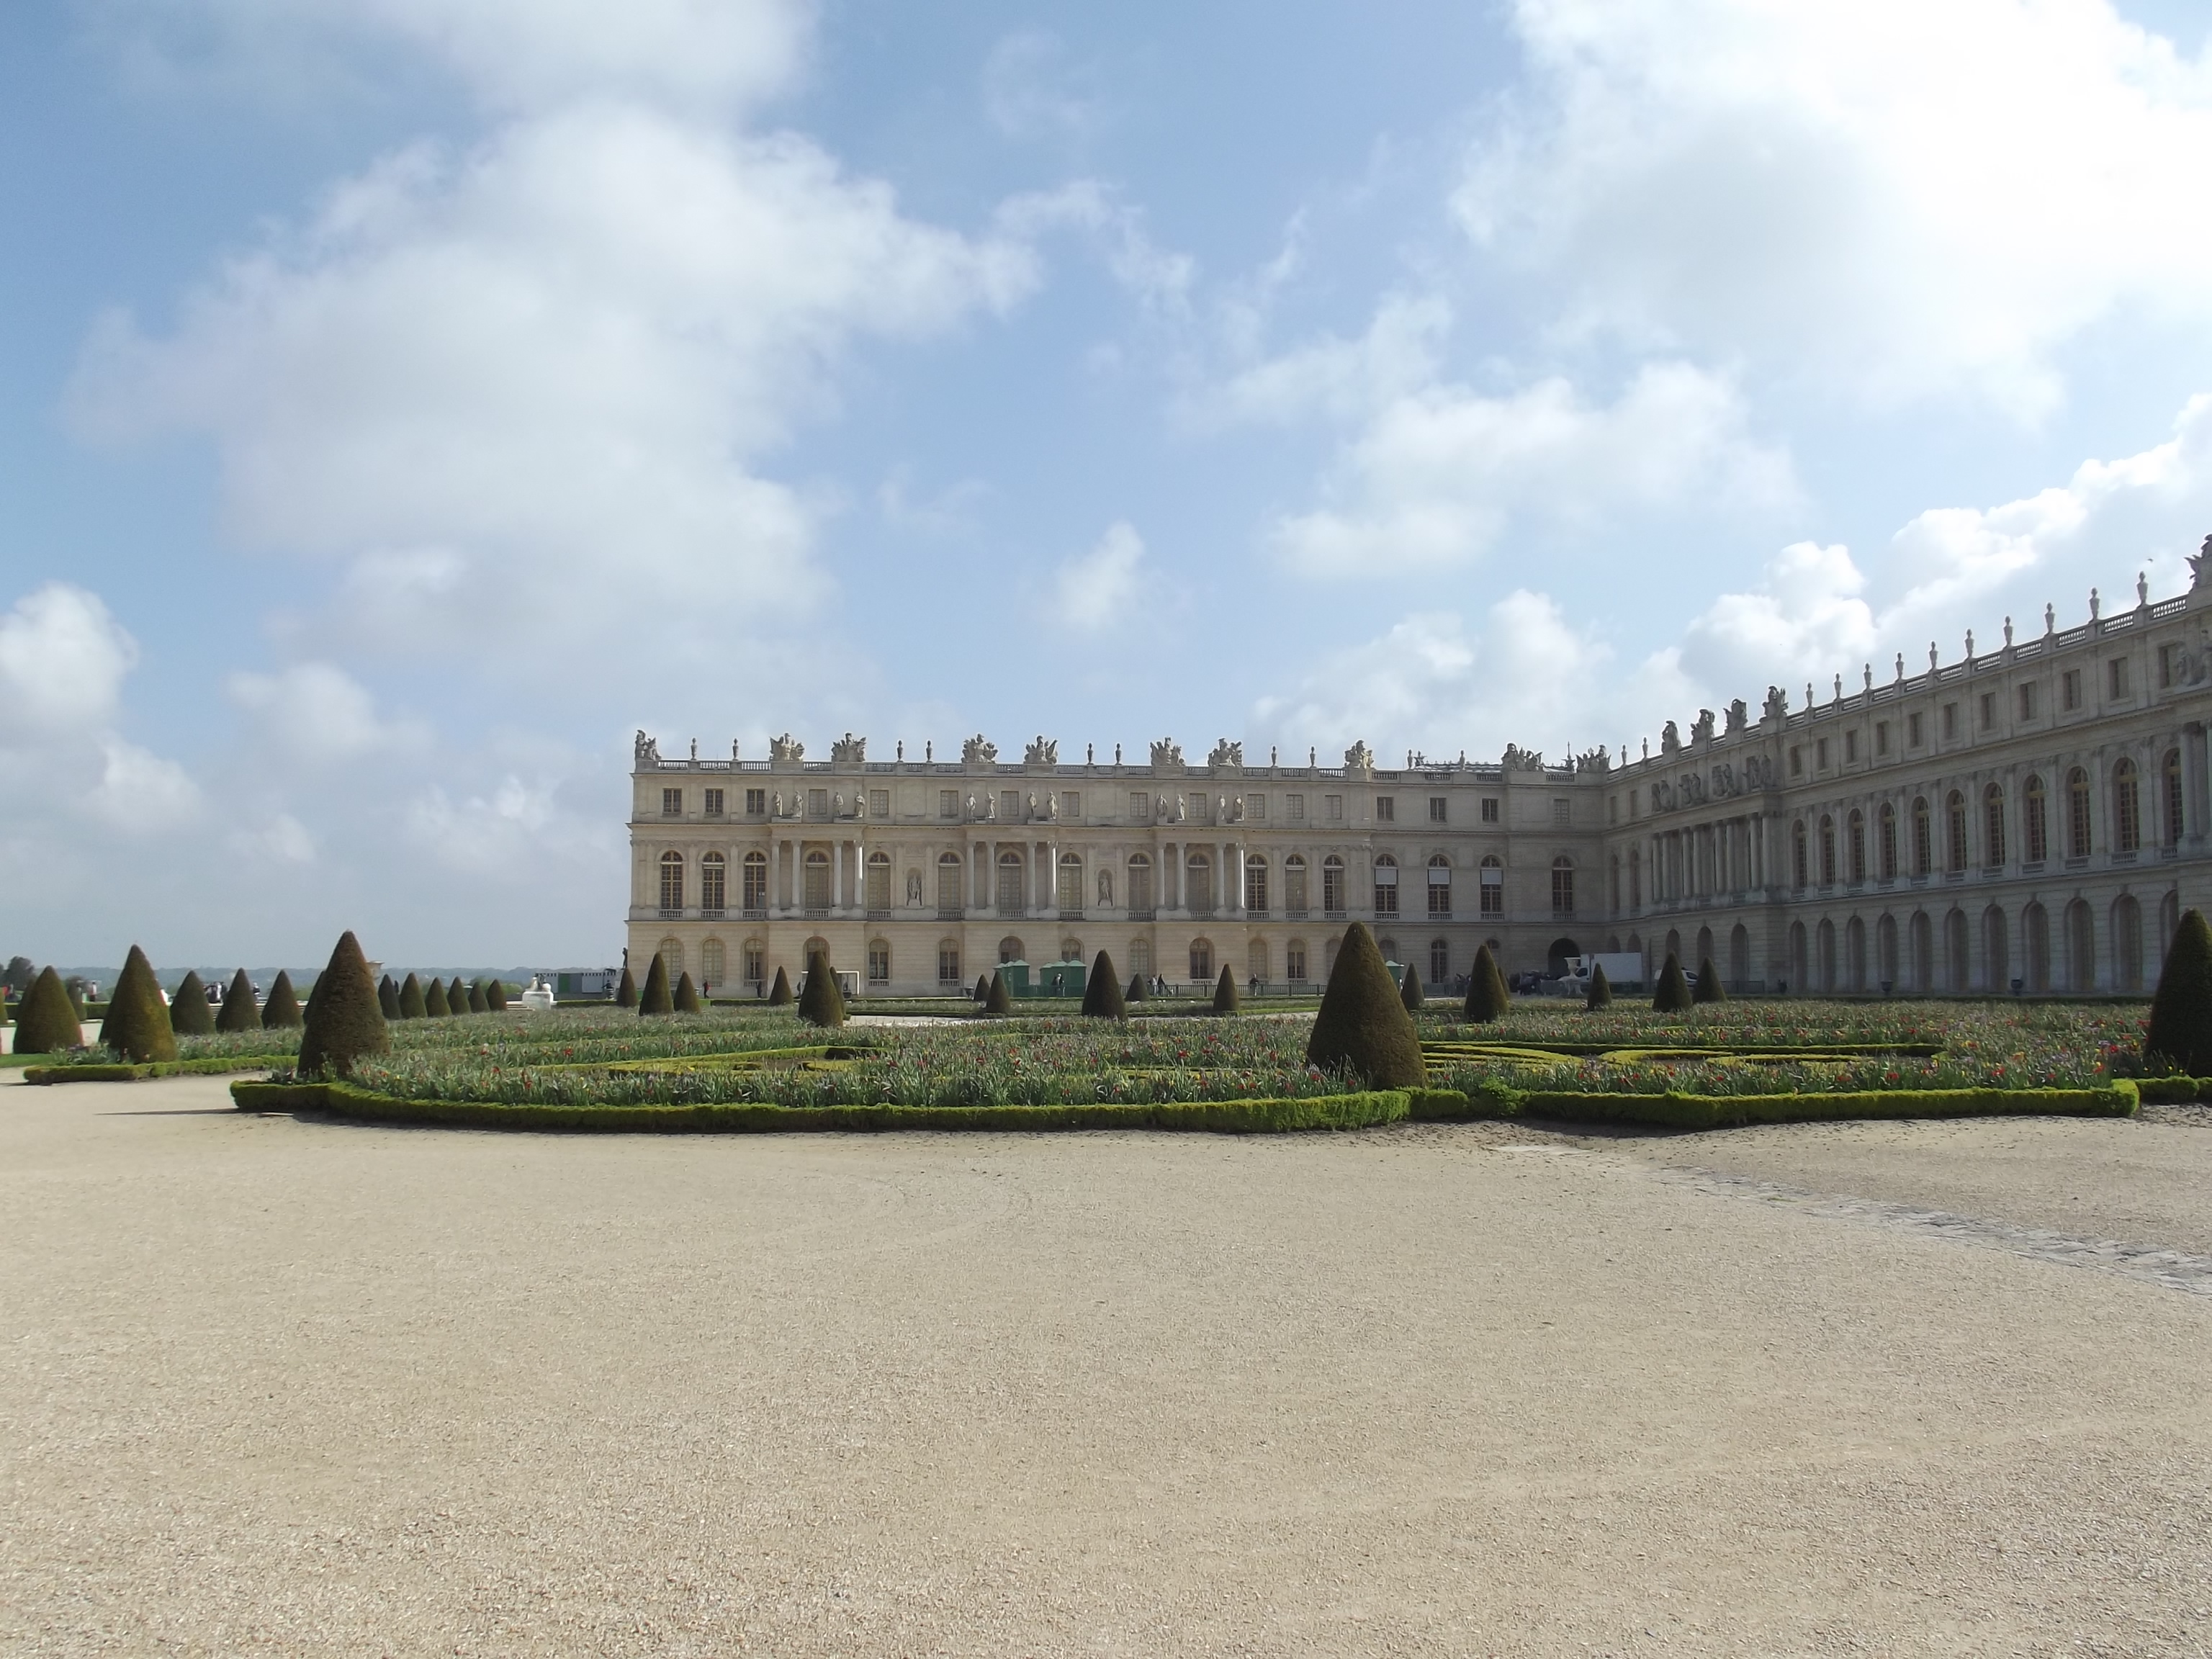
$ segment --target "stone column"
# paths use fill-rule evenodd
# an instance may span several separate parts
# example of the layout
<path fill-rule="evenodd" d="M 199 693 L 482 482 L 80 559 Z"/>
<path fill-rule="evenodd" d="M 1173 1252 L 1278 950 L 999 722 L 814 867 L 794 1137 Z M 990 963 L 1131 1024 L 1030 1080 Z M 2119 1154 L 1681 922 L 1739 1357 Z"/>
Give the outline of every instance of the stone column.
<path fill-rule="evenodd" d="M 842 838 L 831 840 L 831 863 L 830 911 L 834 915 L 843 909 L 844 876 L 847 843 Z"/>
<path fill-rule="evenodd" d="M 984 843 L 983 888 L 980 907 L 987 915 L 996 915 L 1000 843 L 994 839 Z"/>

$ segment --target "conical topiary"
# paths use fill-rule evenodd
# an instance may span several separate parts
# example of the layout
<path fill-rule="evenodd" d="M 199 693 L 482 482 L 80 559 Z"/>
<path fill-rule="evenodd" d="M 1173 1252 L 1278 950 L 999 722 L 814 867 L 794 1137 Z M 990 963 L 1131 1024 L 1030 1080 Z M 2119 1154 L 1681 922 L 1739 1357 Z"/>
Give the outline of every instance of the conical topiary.
<path fill-rule="evenodd" d="M 447 1012 L 454 1016 L 463 1015 L 471 1012 L 467 988 L 457 974 L 447 988 Z"/>
<path fill-rule="evenodd" d="M 2171 943 L 2153 1000 L 2143 1047 L 2144 1059 L 2159 1060 L 2193 1077 L 2212 1076 L 2212 928 L 2197 909 L 2185 912 Z"/>
<path fill-rule="evenodd" d="M 40 971 L 17 1010 L 13 1048 L 18 1054 L 60 1054 L 82 1045 L 82 1026 L 59 974 L 50 965 Z"/>
<path fill-rule="evenodd" d="M 638 1006 L 639 994 L 629 967 L 625 959 L 618 986 L 616 999 L 617 1006 L 625 1008 L 634 1008 Z"/>
<path fill-rule="evenodd" d="M 279 969 L 261 1007 L 261 1023 L 264 1030 L 297 1029 L 303 1025 L 304 1016 L 287 971 Z"/>
<path fill-rule="evenodd" d="M 471 982 L 467 991 L 467 1006 L 471 1013 L 483 1013 L 490 1012 L 485 985 L 482 978 Z"/>
<path fill-rule="evenodd" d="M 214 1012 L 208 1000 L 206 985 L 194 969 L 188 969 L 170 1000 L 171 1030 L 178 1036 L 211 1036 L 216 1029 Z"/>
<path fill-rule="evenodd" d="M 1006 983 L 1003 970 L 994 970 L 991 975 L 983 1006 L 986 1014 L 999 1016 L 1011 1014 L 1011 1000 Z"/>
<path fill-rule="evenodd" d="M 1613 1001 L 1612 988 L 1601 963 L 1594 966 L 1585 997 L 1585 1009 L 1594 1011 L 1609 1008 Z"/>
<path fill-rule="evenodd" d="M 445 1018 L 452 1012 L 447 999 L 445 985 L 434 975 L 422 993 L 427 1017 Z"/>
<path fill-rule="evenodd" d="M 1126 1002 L 1110 955 L 1103 949 L 1097 953 L 1086 982 L 1081 1012 L 1086 1017 L 1122 1019 L 1127 1018 Z"/>
<path fill-rule="evenodd" d="M 1211 1012 L 1217 1016 L 1227 1016 L 1237 1013 L 1241 1006 L 1241 1000 L 1237 983 L 1230 967 L 1225 963 L 1221 969 L 1215 986 Z"/>
<path fill-rule="evenodd" d="M 1409 1012 L 1416 1012 L 1423 1006 L 1425 999 L 1422 984 L 1416 967 L 1411 963 L 1407 963 L 1399 987 L 1401 1002 Z"/>
<path fill-rule="evenodd" d="M 101 1045 L 136 1063 L 171 1060 L 177 1057 L 176 1042 L 168 1007 L 163 1001 L 158 982 L 143 951 L 134 944 L 110 997 L 100 1035 Z"/>
<path fill-rule="evenodd" d="M 795 998 L 785 968 L 779 964 L 767 1000 L 770 1006 L 789 1006 L 794 1002 Z"/>
<path fill-rule="evenodd" d="M 1690 987 L 1675 954 L 1670 951 L 1667 956 L 1656 984 L 1652 1006 L 1655 1012 L 1671 1013 L 1685 1012 L 1692 1006 Z"/>
<path fill-rule="evenodd" d="M 1723 1003 L 1728 1000 L 1725 988 L 1711 957 L 1701 958 L 1696 983 L 1692 989 L 1692 1001 L 1699 1005 Z"/>
<path fill-rule="evenodd" d="M 403 1020 L 426 1018 L 428 1011 L 423 989 L 416 975 L 410 971 L 400 985 L 398 995 L 399 1016 Z"/>
<path fill-rule="evenodd" d="M 825 1029 L 840 1028 L 847 1019 L 847 1008 L 827 952 L 817 951 L 811 953 L 798 1001 L 798 1014 L 804 1022 Z"/>
<path fill-rule="evenodd" d="M 487 1011 L 494 1012 L 504 1012 L 507 1006 L 507 990 L 503 981 L 495 977 L 486 984 L 483 993 Z"/>
<path fill-rule="evenodd" d="M 979 975 L 973 995 L 974 999 L 979 1005 L 988 1001 L 994 974 L 982 974 Z"/>
<path fill-rule="evenodd" d="M 672 996 L 673 1010 L 678 1013 L 696 1013 L 700 1012 L 700 1002 L 696 990 L 688 971 L 680 974 Z"/>
<path fill-rule="evenodd" d="M 380 979 L 378 988 L 380 1009 L 389 1022 L 401 1018 L 401 1013 L 398 986 L 387 973 Z"/>
<path fill-rule="evenodd" d="M 661 953 L 656 952 L 651 962 L 645 983 L 640 994 L 638 1012 L 641 1018 L 672 1014 L 675 1012 L 672 988 L 665 960 Z"/>
<path fill-rule="evenodd" d="M 1487 944 L 1480 946 L 1470 973 L 1468 988 L 1462 1011 L 1465 1018 L 1471 1023 L 1492 1023 L 1504 1017 L 1509 1001 L 1502 975 Z"/>
<path fill-rule="evenodd" d="M 261 1027 L 260 1015 L 250 976 L 242 967 L 236 973 L 228 989 L 216 1022 L 217 1031 L 228 1033 L 257 1030 Z"/>
<path fill-rule="evenodd" d="M 1425 1072 L 1415 1025 L 1365 924 L 1355 921 L 1349 927 L 1340 945 L 1308 1045 L 1307 1063 L 1328 1069 L 1349 1070 L 1371 1089 L 1418 1088 L 1425 1083 Z"/>
<path fill-rule="evenodd" d="M 390 1051 L 391 1041 L 368 964 L 353 932 L 342 934 L 323 973 L 317 977 L 308 999 L 297 1066 L 301 1077 L 349 1077 L 362 1057 Z"/>
<path fill-rule="evenodd" d="M 1126 992 L 1126 1000 L 1131 1002 L 1146 1000 L 1150 995 L 1147 976 L 1141 972 L 1133 975 Z"/>

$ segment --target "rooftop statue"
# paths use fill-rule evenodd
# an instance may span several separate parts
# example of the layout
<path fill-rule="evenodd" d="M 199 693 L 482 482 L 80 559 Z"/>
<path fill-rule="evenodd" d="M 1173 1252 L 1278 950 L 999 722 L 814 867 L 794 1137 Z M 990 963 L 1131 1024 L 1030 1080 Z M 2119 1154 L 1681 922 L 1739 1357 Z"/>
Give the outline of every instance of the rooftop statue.
<path fill-rule="evenodd" d="M 1184 763 L 1181 746 L 1170 738 L 1163 738 L 1150 744 L 1151 763 L 1154 767 L 1180 767 Z"/>
<path fill-rule="evenodd" d="M 657 764 L 660 759 L 656 740 L 649 736 L 641 729 L 638 729 L 634 738 L 634 763 L 641 766 L 650 763 Z"/>
<path fill-rule="evenodd" d="M 1344 763 L 1346 772 L 1362 775 L 1371 774 L 1374 768 L 1374 755 L 1363 738 L 1345 751 Z"/>
<path fill-rule="evenodd" d="M 995 744 L 989 742 L 980 733 L 963 740 L 962 756 L 963 764 L 969 765 L 988 764 L 995 763 L 998 752 Z"/>
<path fill-rule="evenodd" d="M 1034 766 L 1057 764 L 1057 739 L 1048 739 L 1039 734 L 1026 746 L 1024 753 L 1024 764 Z"/>
<path fill-rule="evenodd" d="M 1662 736 L 1662 755 L 1675 753 L 1683 746 L 1676 720 L 1669 720 L 1663 724 Z"/>
<path fill-rule="evenodd" d="M 787 732 L 770 739 L 770 763 L 795 763 L 802 762 L 804 757 L 804 746 Z"/>
<path fill-rule="evenodd" d="M 1740 697 L 1732 701 L 1727 708 L 1725 734 L 1732 736 L 1743 732 L 1747 728 L 1748 722 L 1747 705 L 1745 700 Z"/>
<path fill-rule="evenodd" d="M 1224 738 L 1217 741 L 1208 757 L 1208 765 L 1215 769 L 1229 766 L 1241 769 L 1244 765 L 1242 742 L 1233 742 Z"/>
<path fill-rule="evenodd" d="M 833 741 L 831 759 L 836 763 L 865 763 L 867 738 L 864 737 L 856 737 L 848 731 L 842 738 Z"/>

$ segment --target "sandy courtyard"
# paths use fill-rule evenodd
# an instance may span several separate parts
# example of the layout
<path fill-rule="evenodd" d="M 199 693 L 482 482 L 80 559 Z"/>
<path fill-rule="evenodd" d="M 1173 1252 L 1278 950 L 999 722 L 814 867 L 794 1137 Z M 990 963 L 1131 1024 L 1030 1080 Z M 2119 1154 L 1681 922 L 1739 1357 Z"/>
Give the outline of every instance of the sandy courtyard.
<path fill-rule="evenodd" d="M 2208 1654 L 2212 1631 L 2212 1129 L 2188 1121 L 1854 1127 L 1611 1141 L 1472 1126 L 1247 1140 L 1200 1136 L 568 1139 L 344 1127 L 230 1114 L 219 1080 L 29 1090 L 0 1073 L 0 1644 L 10 1654 Z"/>

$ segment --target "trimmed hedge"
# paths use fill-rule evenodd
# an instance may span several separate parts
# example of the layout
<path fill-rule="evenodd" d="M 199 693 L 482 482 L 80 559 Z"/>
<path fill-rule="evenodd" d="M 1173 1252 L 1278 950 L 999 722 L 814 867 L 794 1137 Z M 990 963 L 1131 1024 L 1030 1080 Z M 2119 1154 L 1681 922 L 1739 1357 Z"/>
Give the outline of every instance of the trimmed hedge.
<path fill-rule="evenodd" d="M 663 954 L 656 952 L 651 961 L 644 985 L 639 995 L 637 1012 L 641 1018 L 673 1015 L 675 1011 L 672 993 Z"/>
<path fill-rule="evenodd" d="M 949 1131 L 1026 1132 L 1121 1129 L 1250 1133 L 1355 1129 L 1404 1120 L 1409 1114 L 1409 1097 L 1404 1091 L 1382 1091 L 1314 1097 L 1197 1103 L 986 1107 L 918 1107 L 894 1106 L 798 1108 L 762 1104 L 592 1107 L 517 1106 L 486 1103 L 405 1100 L 342 1085 L 238 1083 L 230 1091 L 240 1110 L 264 1112 L 318 1112 L 358 1121 L 541 1132 L 623 1133 L 734 1133 Z"/>
<path fill-rule="evenodd" d="M 215 1012 L 208 1000 L 206 986 L 196 971 L 189 969 L 171 997 L 170 1012 L 173 1032 L 179 1036 L 212 1036 L 216 1029 Z"/>
<path fill-rule="evenodd" d="M 1508 1010 L 1510 999 L 1502 974 L 1486 943 L 1480 946 L 1469 977 L 1469 985 L 1462 1011 L 1464 1018 L 1470 1023 L 1491 1023 L 1501 1018 Z"/>
<path fill-rule="evenodd" d="M 304 1013 L 299 1004 L 288 972 L 280 969 L 274 978 L 261 1010 L 260 1023 L 264 1030 L 301 1029 L 304 1023 Z"/>
<path fill-rule="evenodd" d="M 1519 1110 L 1525 1116 L 1581 1121 L 1638 1123 L 1686 1130 L 1707 1130 L 1760 1124 L 1868 1120 L 1934 1119 L 1995 1115 L 2128 1116 L 2136 1113 L 2138 1096 L 2133 1085 L 2122 1081 L 2107 1089 L 1869 1091 L 1854 1092 L 1724 1096 L 1528 1091 L 1520 1096 Z"/>
<path fill-rule="evenodd" d="M 1417 1029 L 1365 924 L 1353 921 L 1345 932 L 1305 1054 L 1309 1066 L 1350 1071 L 1371 1087 L 1402 1089 L 1423 1086 L 1427 1081 Z"/>
<path fill-rule="evenodd" d="M 1240 1011 L 1241 997 L 1231 969 L 1225 963 L 1222 968 L 1214 989 L 1211 1012 L 1215 1015 L 1224 1017 L 1236 1014 Z"/>
<path fill-rule="evenodd" d="M 177 1048 L 168 1006 L 163 1000 L 151 966 L 139 945 L 132 945 L 115 985 L 100 1035 L 100 1043 L 135 1063 L 176 1060 Z"/>
<path fill-rule="evenodd" d="M 289 1054 L 276 1055 L 219 1057 L 140 1064 L 112 1063 L 25 1067 L 23 1074 L 25 1083 L 43 1085 L 95 1082 L 136 1081 L 184 1075 L 216 1075 L 291 1067 L 296 1057 Z"/>
<path fill-rule="evenodd" d="M 1097 953 L 1086 981 L 1081 1012 L 1084 1017 L 1120 1019 L 1127 1018 L 1127 1007 L 1116 969 L 1109 952 L 1102 948 Z"/>
<path fill-rule="evenodd" d="M 58 1053 L 79 1046 L 82 1040 L 80 1020 L 59 974 L 50 965 L 42 969 L 17 1010 L 14 1050 L 15 1054 Z"/>
<path fill-rule="evenodd" d="M 2182 915 L 2153 999 L 2142 1051 L 2146 1060 L 2159 1060 L 2193 1074 L 2212 1071 L 2212 927 L 2194 907 Z"/>

